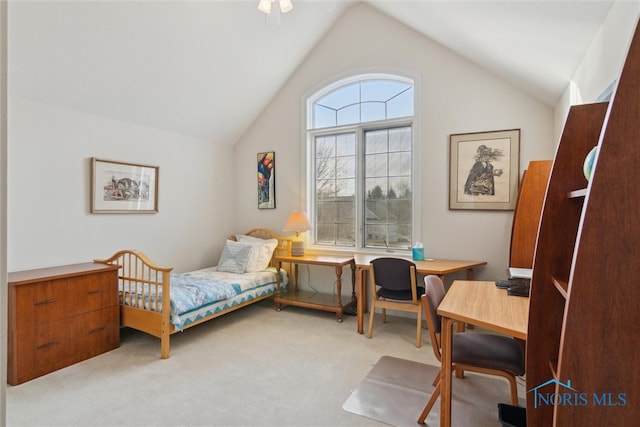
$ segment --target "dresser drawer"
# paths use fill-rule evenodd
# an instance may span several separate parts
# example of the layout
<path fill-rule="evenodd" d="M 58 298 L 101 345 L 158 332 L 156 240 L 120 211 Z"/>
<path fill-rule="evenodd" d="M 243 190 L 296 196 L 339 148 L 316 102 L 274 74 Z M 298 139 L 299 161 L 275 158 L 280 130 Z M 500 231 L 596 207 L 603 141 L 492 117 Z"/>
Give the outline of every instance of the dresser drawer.
<path fill-rule="evenodd" d="M 44 281 L 39 283 L 20 286 L 10 289 L 10 292 L 16 292 L 10 300 L 15 301 L 15 328 L 28 328 L 36 324 L 63 319 L 82 313 L 117 305 L 117 271 L 107 271 L 92 275 L 90 280 L 77 280 L 77 278 L 67 278 Z"/>
<path fill-rule="evenodd" d="M 114 306 L 89 313 L 81 314 L 69 318 L 41 324 L 34 328 L 15 331 L 10 331 L 10 339 L 13 345 L 13 352 L 9 354 L 9 366 L 8 379 L 10 384 L 18 384 L 51 372 L 113 349 L 119 347 L 119 306 Z"/>
<path fill-rule="evenodd" d="M 8 273 L 8 315 L 7 380 L 9 384 L 16 385 L 88 358 L 113 349 L 119 346 L 118 267 L 97 263 L 78 264 Z"/>

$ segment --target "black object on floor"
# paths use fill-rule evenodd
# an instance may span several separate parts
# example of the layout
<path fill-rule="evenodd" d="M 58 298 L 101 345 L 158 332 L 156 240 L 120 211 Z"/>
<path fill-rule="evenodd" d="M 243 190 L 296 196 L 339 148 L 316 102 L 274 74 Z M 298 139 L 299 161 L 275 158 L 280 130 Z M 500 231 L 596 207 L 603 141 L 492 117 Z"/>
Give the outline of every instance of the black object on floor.
<path fill-rule="evenodd" d="M 500 421 L 502 421 L 503 427 L 526 427 L 526 409 L 522 407 L 510 405 L 509 404 L 499 403 L 498 406 L 498 413 Z"/>
<path fill-rule="evenodd" d="M 349 307 L 345 309 L 343 309 L 343 314 L 352 316 L 356 316 L 357 314 L 357 309 L 354 307 Z"/>

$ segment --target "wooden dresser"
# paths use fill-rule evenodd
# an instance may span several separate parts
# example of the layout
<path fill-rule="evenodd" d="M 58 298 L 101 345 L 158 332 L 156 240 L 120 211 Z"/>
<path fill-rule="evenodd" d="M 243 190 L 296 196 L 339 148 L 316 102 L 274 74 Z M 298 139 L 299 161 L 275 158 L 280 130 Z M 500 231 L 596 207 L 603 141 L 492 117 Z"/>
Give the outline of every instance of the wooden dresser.
<path fill-rule="evenodd" d="M 117 290 L 118 282 L 118 266 L 91 263 L 86 263 L 8 273 L 8 363 L 7 376 L 9 384 L 16 385 L 119 347 L 119 311 Z"/>

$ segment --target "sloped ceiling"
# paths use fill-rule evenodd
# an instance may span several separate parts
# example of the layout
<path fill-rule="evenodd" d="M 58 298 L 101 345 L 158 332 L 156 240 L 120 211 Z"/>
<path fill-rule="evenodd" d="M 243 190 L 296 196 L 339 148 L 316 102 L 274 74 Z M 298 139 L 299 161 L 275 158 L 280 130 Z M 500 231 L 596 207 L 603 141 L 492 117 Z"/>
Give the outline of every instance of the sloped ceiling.
<path fill-rule="evenodd" d="M 234 144 L 342 13 L 358 1 L 293 0 L 294 10 L 285 15 L 267 17 L 256 9 L 257 0 L 207 1 L 28 1 L 14 0 L 8 4 L 9 42 L 8 46 L 9 94 L 202 139 L 221 144 Z M 386 0 L 365 2 L 494 73 L 550 106 L 556 103 L 612 5 L 612 1 L 400 1 Z"/>

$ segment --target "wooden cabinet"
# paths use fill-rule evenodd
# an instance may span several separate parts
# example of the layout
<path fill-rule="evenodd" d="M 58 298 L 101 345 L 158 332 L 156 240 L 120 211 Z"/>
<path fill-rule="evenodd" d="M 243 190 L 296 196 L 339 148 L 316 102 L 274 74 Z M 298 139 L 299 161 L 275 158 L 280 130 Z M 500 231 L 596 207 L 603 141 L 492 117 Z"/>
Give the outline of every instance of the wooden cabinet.
<path fill-rule="evenodd" d="M 636 320 L 640 301 L 640 197 L 638 191 L 640 179 L 640 35 L 637 28 L 615 94 L 610 103 L 574 106 L 569 113 L 553 165 L 542 215 L 534 260 L 528 328 L 526 373 L 527 389 L 527 425 L 536 426 L 610 426 L 634 425 L 640 417 L 640 369 L 636 356 L 640 343 L 640 323 Z M 597 144 L 598 152 L 590 182 L 583 177 L 582 166 L 587 153 Z"/>
<path fill-rule="evenodd" d="M 113 349 L 119 347 L 119 312 L 117 288 L 118 284 L 118 266 L 94 263 L 85 263 L 72 265 L 9 273 L 8 280 L 8 364 L 7 375 L 9 384 L 16 385 Z"/>
<path fill-rule="evenodd" d="M 532 269 L 533 260 L 541 213 L 552 164 L 552 160 L 536 160 L 529 163 L 528 168 L 524 171 L 513 219 L 510 249 L 509 267 Z"/>

